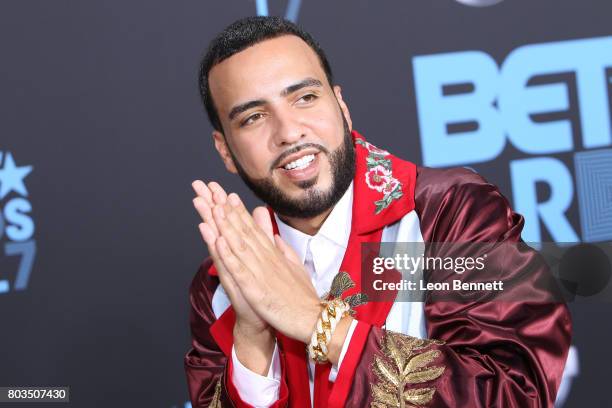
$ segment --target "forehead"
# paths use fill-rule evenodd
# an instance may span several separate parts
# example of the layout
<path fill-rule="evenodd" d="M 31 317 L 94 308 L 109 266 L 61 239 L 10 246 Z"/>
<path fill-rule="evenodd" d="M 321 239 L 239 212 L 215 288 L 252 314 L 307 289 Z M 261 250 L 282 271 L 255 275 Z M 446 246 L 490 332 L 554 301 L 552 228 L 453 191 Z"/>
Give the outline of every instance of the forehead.
<path fill-rule="evenodd" d="M 209 74 L 209 87 L 219 113 L 232 104 L 260 98 L 264 99 L 279 94 L 281 90 L 302 80 L 307 77 L 318 79 L 323 83 L 327 83 L 325 75 L 317 54 L 310 46 L 299 37 L 291 35 L 286 35 L 279 37 L 262 41 L 230 57 L 213 67 Z"/>

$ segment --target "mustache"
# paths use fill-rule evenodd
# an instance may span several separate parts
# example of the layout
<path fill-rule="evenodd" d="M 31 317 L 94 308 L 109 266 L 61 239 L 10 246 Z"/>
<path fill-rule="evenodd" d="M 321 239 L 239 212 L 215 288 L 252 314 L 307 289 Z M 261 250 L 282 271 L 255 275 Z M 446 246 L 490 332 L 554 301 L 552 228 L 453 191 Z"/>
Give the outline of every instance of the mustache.
<path fill-rule="evenodd" d="M 271 171 L 278 167 L 283 160 L 290 155 L 297 153 L 302 150 L 309 148 L 314 148 L 320 151 L 329 155 L 329 150 L 323 146 L 319 144 L 313 143 L 305 143 L 294 147 L 287 150 L 281 154 L 275 159 L 270 168 Z"/>

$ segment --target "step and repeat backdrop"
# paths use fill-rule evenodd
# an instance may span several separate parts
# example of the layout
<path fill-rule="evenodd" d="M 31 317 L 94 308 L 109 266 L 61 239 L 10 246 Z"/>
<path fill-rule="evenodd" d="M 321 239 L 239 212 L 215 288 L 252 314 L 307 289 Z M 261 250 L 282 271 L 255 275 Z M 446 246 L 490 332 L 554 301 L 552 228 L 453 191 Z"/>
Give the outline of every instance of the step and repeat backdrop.
<path fill-rule="evenodd" d="M 69 386 L 71 407 L 138 407 L 183 408 L 189 406 L 182 358 L 190 346 L 188 319 L 188 285 L 207 252 L 197 229 L 198 218 L 191 204 L 193 179 L 216 180 L 245 197 L 250 206 L 259 204 L 237 177 L 227 174 L 213 147 L 210 127 L 199 99 L 197 80 L 198 62 L 211 38 L 233 20 L 250 15 L 281 15 L 297 22 L 316 37 L 327 53 L 353 118 L 354 127 L 376 144 L 416 163 L 434 167 L 467 166 L 497 185 L 526 220 L 523 240 L 538 242 L 603 242 L 612 240 L 612 49 L 611 2 L 599 0 L 370 0 L 78 1 L 4 1 L 0 7 L 0 360 L 0 386 Z M 575 337 L 558 406 L 607 406 L 610 399 L 606 391 L 612 372 L 612 302 L 572 302 Z"/>

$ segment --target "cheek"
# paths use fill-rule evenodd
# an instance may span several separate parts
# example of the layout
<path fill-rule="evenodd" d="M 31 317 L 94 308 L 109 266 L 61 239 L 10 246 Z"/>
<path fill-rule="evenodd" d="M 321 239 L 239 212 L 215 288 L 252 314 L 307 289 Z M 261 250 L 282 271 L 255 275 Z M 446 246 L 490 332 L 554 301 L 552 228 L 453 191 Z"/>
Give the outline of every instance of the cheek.
<path fill-rule="evenodd" d="M 255 178 L 262 178 L 269 177 L 269 169 L 272 158 L 269 156 L 270 154 L 265 147 L 264 143 L 253 146 L 243 147 L 237 159 L 239 160 L 241 165 L 248 175 Z"/>
<path fill-rule="evenodd" d="M 324 110 L 320 111 L 317 115 L 313 116 L 313 120 L 311 122 L 311 127 L 315 135 L 319 136 L 328 150 L 332 151 L 338 148 L 342 144 L 344 136 L 344 128 L 341 113 L 338 112 L 339 108 L 335 110 L 331 107 L 328 107 Z"/>

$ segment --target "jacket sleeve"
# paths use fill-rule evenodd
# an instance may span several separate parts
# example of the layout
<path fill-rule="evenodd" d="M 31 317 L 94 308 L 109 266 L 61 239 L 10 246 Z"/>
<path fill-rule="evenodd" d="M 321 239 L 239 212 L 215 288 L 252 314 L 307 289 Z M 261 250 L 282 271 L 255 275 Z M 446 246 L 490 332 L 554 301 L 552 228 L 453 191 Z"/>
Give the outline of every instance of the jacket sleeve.
<path fill-rule="evenodd" d="M 188 390 L 193 408 L 211 407 L 213 408 L 228 407 L 248 408 L 252 406 L 242 400 L 232 381 L 232 358 L 224 353 L 211 334 L 210 328 L 217 321 L 212 306 L 212 298 L 219 283 L 218 278 L 210 275 L 208 271 L 212 264 L 211 258 L 207 258 L 201 265 L 190 287 L 190 323 L 192 342 L 192 347 L 185 356 L 184 363 L 187 378 Z M 288 388 L 284 379 L 284 360 L 281 352 L 281 386 L 279 399 L 271 407 L 281 407 L 286 405 L 288 400 Z M 233 310 L 227 310 L 228 316 L 225 316 L 233 328 Z"/>
<path fill-rule="evenodd" d="M 335 385 L 344 383 L 349 395 L 334 394 L 331 406 L 339 406 L 339 400 L 346 397 L 346 406 L 365 406 L 382 407 L 398 406 L 402 398 L 406 406 L 463 407 L 552 407 L 561 379 L 571 340 L 571 319 L 566 305 L 560 296 L 551 295 L 555 285 L 549 270 L 536 251 L 523 243 L 520 236 L 524 221 L 522 216 L 512 211 L 508 202 L 493 185 L 468 169 L 430 171 L 421 181 L 425 185 L 416 199 L 424 242 L 487 242 L 496 244 L 489 247 L 487 266 L 493 275 L 511 283 L 513 295 L 507 294 L 503 302 L 484 297 L 466 301 L 427 298 L 425 306 L 428 339 L 419 339 L 359 322 L 352 337 Z M 436 282 L 448 281 L 457 274 L 435 276 Z M 459 256 L 463 247 L 459 246 L 451 255 Z M 434 274 L 440 271 L 425 271 Z"/>

